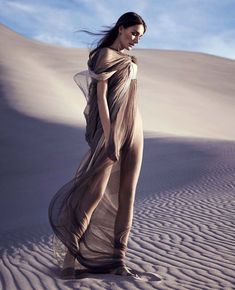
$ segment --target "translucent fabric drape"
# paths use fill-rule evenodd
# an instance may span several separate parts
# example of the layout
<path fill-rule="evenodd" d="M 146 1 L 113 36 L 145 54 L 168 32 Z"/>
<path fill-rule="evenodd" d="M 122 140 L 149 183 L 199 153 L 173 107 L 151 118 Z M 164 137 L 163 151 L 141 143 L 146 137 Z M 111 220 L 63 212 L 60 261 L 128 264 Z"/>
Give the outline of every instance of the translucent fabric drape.
<path fill-rule="evenodd" d="M 118 214 L 118 209 L 120 204 L 119 193 L 121 177 L 120 167 L 121 161 L 128 157 L 128 149 L 132 141 L 136 108 L 136 79 L 133 79 L 133 72 L 130 64 L 137 59 L 128 55 L 121 54 L 109 48 L 101 48 L 88 61 L 88 70 L 77 73 L 73 78 L 85 96 L 87 102 L 84 112 L 86 123 L 86 129 L 85 136 L 89 149 L 81 161 L 74 177 L 60 188 L 51 200 L 49 207 L 49 220 L 55 235 L 53 248 L 59 264 L 62 265 L 66 250 L 70 252 L 80 264 L 94 272 L 105 273 L 111 269 L 124 264 L 124 261 L 131 224 L 128 220 L 133 208 L 129 208 L 130 213 Z M 104 145 L 104 136 L 98 109 L 97 98 L 97 80 L 108 79 L 108 88 L 107 99 L 110 115 L 111 129 L 107 149 Z"/>

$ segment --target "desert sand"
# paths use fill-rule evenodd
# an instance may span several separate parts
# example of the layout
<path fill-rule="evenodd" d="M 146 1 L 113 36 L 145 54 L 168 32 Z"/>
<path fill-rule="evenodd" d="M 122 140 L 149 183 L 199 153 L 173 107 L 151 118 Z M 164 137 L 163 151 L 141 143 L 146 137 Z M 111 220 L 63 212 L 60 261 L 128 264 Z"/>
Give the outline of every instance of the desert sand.
<path fill-rule="evenodd" d="M 84 136 L 85 130 L 85 119 L 83 114 L 85 100 L 81 92 L 73 80 L 73 74 L 86 68 L 88 49 L 82 48 L 67 48 L 45 44 L 25 38 L 1 24 L 0 29 L 1 44 L 0 49 L 0 134 L 1 162 L 0 243 L 1 251 L 0 274 L 1 287 L 5 290 L 34 289 L 56 290 L 61 289 L 133 289 L 200 290 L 235 289 L 235 139 L 235 61 L 203 53 L 150 49 L 135 49 L 129 53 L 137 56 L 139 62 L 138 77 L 138 91 L 139 105 L 144 125 L 144 157 L 136 194 L 134 218 L 127 255 L 127 265 L 143 274 L 141 281 L 115 275 L 91 275 L 75 280 L 61 280 L 52 249 L 52 231 L 48 223 L 47 212 L 49 202 L 57 190 L 65 183 L 73 177 L 81 159 L 88 149 Z M 163 277 L 160 284 L 151 272 Z"/>

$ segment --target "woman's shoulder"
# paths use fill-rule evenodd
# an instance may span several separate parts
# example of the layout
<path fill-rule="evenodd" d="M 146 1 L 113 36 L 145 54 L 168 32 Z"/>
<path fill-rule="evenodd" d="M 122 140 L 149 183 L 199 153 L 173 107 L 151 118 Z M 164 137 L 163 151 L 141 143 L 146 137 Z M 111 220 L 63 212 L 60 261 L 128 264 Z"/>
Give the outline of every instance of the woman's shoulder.
<path fill-rule="evenodd" d="M 113 57 L 122 57 L 131 58 L 132 56 L 126 53 L 125 53 L 118 51 L 115 49 L 111 47 L 104 47 L 100 49 L 103 51 L 101 52 L 108 56 Z"/>
<path fill-rule="evenodd" d="M 96 53 L 98 58 L 101 58 L 107 60 L 107 61 L 116 58 L 123 58 L 123 57 L 127 59 L 131 59 L 133 62 L 137 63 L 137 58 L 135 56 L 120 52 L 113 48 L 106 46 L 108 47 L 104 47 L 97 49 Z"/>
<path fill-rule="evenodd" d="M 102 47 L 104 48 L 99 48 L 94 50 L 94 51 L 90 53 L 88 61 L 88 66 L 93 67 L 105 62 L 109 61 L 111 58 L 111 56 L 109 52 L 106 48 L 107 47 Z"/>
<path fill-rule="evenodd" d="M 115 56 L 114 52 L 111 48 L 107 47 L 103 47 L 98 50 L 99 56 L 101 56 L 103 58 L 108 59 L 106 60 L 113 58 Z"/>
<path fill-rule="evenodd" d="M 107 47 L 101 47 L 103 48 L 98 48 L 93 55 L 92 59 L 98 64 L 101 63 L 108 63 L 114 61 L 117 56 L 116 56 L 112 50 Z"/>

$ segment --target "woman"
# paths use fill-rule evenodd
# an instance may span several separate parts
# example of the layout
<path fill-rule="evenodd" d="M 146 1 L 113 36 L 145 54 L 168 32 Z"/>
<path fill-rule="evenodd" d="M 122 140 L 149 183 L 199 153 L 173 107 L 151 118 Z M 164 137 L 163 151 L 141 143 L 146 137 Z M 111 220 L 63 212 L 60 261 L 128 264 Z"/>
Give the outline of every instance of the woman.
<path fill-rule="evenodd" d="M 67 278 L 72 278 L 82 271 L 86 271 L 94 273 L 110 273 L 120 275 L 128 275 L 138 278 L 125 264 L 128 239 L 132 223 L 135 193 L 141 167 L 143 151 L 143 136 L 142 121 L 137 102 L 136 91 L 137 82 L 136 78 L 137 68 L 137 61 L 135 57 L 124 53 L 125 49 L 129 51 L 139 40 L 146 31 L 146 25 L 143 19 L 137 14 L 133 12 L 129 12 L 122 15 L 111 29 L 107 31 L 94 50 L 89 53 L 88 67 L 89 79 L 84 71 L 75 75 L 74 79 L 85 95 L 87 103 L 84 113 L 86 120 L 86 140 L 90 148 L 82 160 L 74 178 L 63 186 L 55 195 L 51 201 L 49 208 L 49 220 L 55 234 L 54 245 L 54 251 L 62 267 L 62 277 Z"/>

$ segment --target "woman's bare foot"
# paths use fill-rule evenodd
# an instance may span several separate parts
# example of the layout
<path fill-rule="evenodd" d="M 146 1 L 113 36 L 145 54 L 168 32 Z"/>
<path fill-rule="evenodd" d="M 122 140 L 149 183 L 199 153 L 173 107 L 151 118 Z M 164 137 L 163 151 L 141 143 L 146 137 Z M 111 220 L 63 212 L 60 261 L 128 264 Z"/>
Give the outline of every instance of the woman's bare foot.
<path fill-rule="evenodd" d="M 140 278 L 137 274 L 132 272 L 132 271 L 129 267 L 125 266 L 121 266 L 119 267 L 114 269 L 110 271 L 111 274 L 120 275 L 127 276 L 131 276 L 136 279 L 140 279 Z"/>
<path fill-rule="evenodd" d="M 61 271 L 61 277 L 64 279 L 71 279 L 75 277 L 75 259 L 68 250 L 67 252 L 64 259 L 63 268 Z"/>
<path fill-rule="evenodd" d="M 61 278 L 64 279 L 71 279 L 75 278 L 75 269 L 72 267 L 66 267 L 68 268 L 63 268 L 61 271 Z"/>

